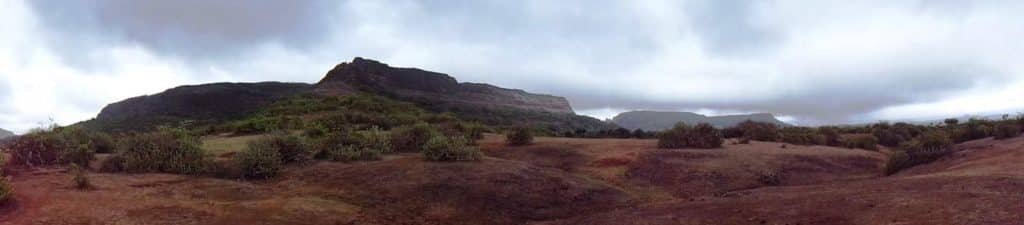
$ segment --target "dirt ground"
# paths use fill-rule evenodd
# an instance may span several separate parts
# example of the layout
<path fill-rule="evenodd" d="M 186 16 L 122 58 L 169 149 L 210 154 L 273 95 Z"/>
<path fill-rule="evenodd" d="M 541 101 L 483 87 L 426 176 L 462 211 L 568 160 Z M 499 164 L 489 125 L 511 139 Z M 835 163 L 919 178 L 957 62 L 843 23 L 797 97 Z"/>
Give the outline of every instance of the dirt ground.
<path fill-rule="evenodd" d="M 959 152 L 932 164 L 916 167 L 888 177 L 880 176 L 887 154 L 863 150 L 757 142 L 710 150 L 658 150 L 654 140 L 539 138 L 530 146 L 506 147 L 501 136 L 491 135 L 479 143 L 488 157 L 479 162 L 437 163 L 424 161 L 418 154 L 391 155 L 380 161 L 351 163 L 318 162 L 288 167 L 279 178 L 256 182 L 159 174 L 87 174 L 95 189 L 78 190 L 71 187 L 71 178 L 63 168 L 14 169 L 9 175 L 15 189 L 14 200 L 0 208 L 0 225 L 45 224 L 210 224 L 666 224 L 1022 224 L 1024 214 L 1024 138 L 1005 140 L 983 140 L 958 145 Z"/>

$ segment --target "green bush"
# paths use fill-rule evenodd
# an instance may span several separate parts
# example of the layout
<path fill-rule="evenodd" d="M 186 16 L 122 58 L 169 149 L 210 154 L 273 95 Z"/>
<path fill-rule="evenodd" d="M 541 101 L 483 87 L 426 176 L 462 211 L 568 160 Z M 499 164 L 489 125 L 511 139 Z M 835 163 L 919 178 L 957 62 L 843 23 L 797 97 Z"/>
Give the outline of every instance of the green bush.
<path fill-rule="evenodd" d="M 422 148 L 422 153 L 427 160 L 434 161 L 474 161 L 482 159 L 482 154 L 478 148 L 473 146 L 469 146 L 467 140 L 463 137 L 451 137 L 451 138 L 441 135 L 436 135 L 429 140 Z"/>
<path fill-rule="evenodd" d="M 280 153 L 280 148 L 273 138 L 249 142 L 246 149 L 239 153 L 233 158 L 243 178 L 252 179 L 263 179 L 275 177 L 283 165 L 282 156 Z"/>
<path fill-rule="evenodd" d="M 327 149 L 325 153 L 325 156 L 328 160 L 344 162 L 355 161 L 367 161 L 380 160 L 382 154 L 379 150 L 370 148 L 362 148 L 357 146 L 349 145 L 339 145 L 334 147 Z"/>
<path fill-rule="evenodd" d="M 927 132 L 915 139 L 902 144 L 899 150 L 892 155 L 887 163 L 885 171 L 888 176 L 901 170 L 915 166 L 932 162 L 951 153 L 953 143 L 948 134 L 939 130 Z"/>
<path fill-rule="evenodd" d="M 13 195 L 13 188 L 5 176 L 0 176 L 0 204 L 5 203 L 9 200 L 10 200 Z"/>
<path fill-rule="evenodd" d="M 992 136 L 993 130 L 991 122 L 989 121 L 977 119 L 970 119 L 965 123 L 954 129 L 950 135 L 955 142 L 959 143 L 986 138 Z"/>
<path fill-rule="evenodd" d="M 823 139 L 823 144 L 829 146 L 842 146 L 842 138 L 840 134 L 839 129 L 834 127 L 821 127 L 817 129 L 819 134 L 820 133 Z"/>
<path fill-rule="evenodd" d="M 417 152 L 422 150 L 422 146 L 431 138 L 434 136 L 439 135 L 437 131 L 427 123 L 418 123 L 411 126 L 403 126 L 391 130 L 391 136 L 392 146 L 395 152 Z"/>
<path fill-rule="evenodd" d="M 995 139 L 1004 139 L 1013 138 L 1019 136 L 1021 131 L 1021 126 L 1014 124 L 1005 123 L 997 125 L 997 126 L 994 132 Z"/>
<path fill-rule="evenodd" d="M 806 127 L 788 127 L 780 129 L 781 142 L 798 145 L 816 145 L 825 144 L 825 138 L 823 135 L 819 135 L 814 129 Z"/>
<path fill-rule="evenodd" d="M 741 132 L 742 130 L 742 135 L 752 140 L 761 141 L 777 141 L 779 138 L 778 128 L 775 124 L 760 122 L 756 122 L 749 120 L 742 122 L 736 126 Z"/>
<path fill-rule="evenodd" d="M 85 169 L 81 167 L 76 164 L 70 164 L 69 171 L 73 177 L 72 181 L 76 189 L 88 189 L 92 187 L 92 185 L 85 173 Z"/>
<path fill-rule="evenodd" d="M 848 148 L 854 149 L 855 148 L 870 150 L 878 150 L 877 146 L 879 141 L 875 136 L 868 134 L 852 134 L 842 138 L 842 145 Z"/>
<path fill-rule="evenodd" d="M 207 168 L 212 162 L 212 157 L 202 149 L 198 138 L 190 135 L 185 131 L 178 129 L 160 129 L 159 131 L 135 135 L 123 139 L 118 148 L 119 149 L 110 165 L 105 165 L 104 167 L 119 169 L 125 172 L 136 173 L 160 172 L 169 173 L 196 175 L 206 172 Z"/>
<path fill-rule="evenodd" d="M 81 165 L 88 166 L 89 162 L 94 159 L 94 152 L 109 152 L 113 141 L 110 136 L 102 133 L 92 132 L 76 126 L 68 127 L 61 127 L 54 125 L 45 129 L 39 129 L 28 134 L 20 136 L 9 141 L 6 146 L 10 151 L 12 164 L 30 166 L 28 167 L 48 165 L 75 163 Z"/>
<path fill-rule="evenodd" d="M 515 128 L 506 134 L 506 144 L 510 146 L 520 146 L 529 145 L 533 143 L 533 135 L 529 129 L 523 127 Z"/>
<path fill-rule="evenodd" d="M 375 127 L 368 130 L 360 131 L 355 133 L 359 141 L 358 147 L 366 149 L 371 149 L 378 152 L 385 153 L 391 153 L 394 149 L 392 145 L 391 139 L 391 135 L 387 132 Z"/>
<path fill-rule="evenodd" d="M 270 136 L 256 141 L 263 142 L 259 145 L 266 145 L 277 151 L 281 162 L 286 164 L 306 161 L 312 158 L 312 154 L 311 153 L 303 142 L 302 138 L 298 136 L 285 133 L 277 133 Z"/>
<path fill-rule="evenodd" d="M 717 148 L 721 147 L 724 140 L 723 139 L 720 132 L 709 124 L 698 124 L 694 128 L 682 123 L 678 123 L 674 128 L 664 132 L 659 135 L 658 148 L 668 148 L 672 149 L 677 148 L 705 148 L 703 149 Z"/>

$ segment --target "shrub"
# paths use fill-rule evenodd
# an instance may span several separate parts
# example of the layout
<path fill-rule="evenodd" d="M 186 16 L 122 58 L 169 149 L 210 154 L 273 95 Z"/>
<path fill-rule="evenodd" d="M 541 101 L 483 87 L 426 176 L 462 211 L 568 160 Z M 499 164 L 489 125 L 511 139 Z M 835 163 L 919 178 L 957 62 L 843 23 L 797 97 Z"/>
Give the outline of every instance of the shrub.
<path fill-rule="evenodd" d="M 73 184 L 76 189 L 88 189 L 92 187 L 92 185 L 85 173 L 85 169 L 84 169 L 76 164 L 71 164 L 68 171 L 70 172 L 73 177 L 72 180 Z"/>
<path fill-rule="evenodd" d="M 355 134 L 360 142 L 358 147 L 366 149 L 371 149 L 378 152 L 385 153 L 389 153 L 393 151 L 390 134 L 376 127 L 374 127 L 369 130 L 356 132 Z"/>
<path fill-rule="evenodd" d="M 878 150 L 878 140 L 875 136 L 868 134 L 851 134 L 853 135 L 848 135 L 842 139 L 842 143 L 845 147 L 853 149 L 856 148 L 870 150 Z"/>
<path fill-rule="evenodd" d="M 382 153 L 378 150 L 369 148 L 361 148 L 357 146 L 349 145 L 340 145 L 330 148 L 325 152 L 325 156 L 328 160 L 344 162 L 355 161 L 369 161 L 382 159 L 381 158 Z"/>
<path fill-rule="evenodd" d="M 167 129 L 163 128 L 156 132 L 146 133 L 124 138 L 115 157 L 119 162 L 111 162 L 119 165 L 122 171 L 134 173 L 160 172 L 195 175 L 206 172 L 207 167 L 212 163 L 212 157 L 200 148 L 199 139 L 179 129 Z M 108 167 L 117 167 L 113 165 Z"/>
<path fill-rule="evenodd" d="M 60 141 L 57 136 L 50 132 L 36 132 L 20 136 L 12 140 L 7 147 L 9 149 L 11 156 L 9 163 L 16 165 L 24 165 L 30 167 L 57 164 L 61 163 L 64 153 L 67 149 L 64 142 Z"/>
<path fill-rule="evenodd" d="M 423 147 L 422 153 L 427 160 L 434 161 L 475 161 L 482 158 L 482 154 L 478 148 L 473 146 L 469 146 L 467 140 L 463 137 L 452 137 L 450 138 L 442 135 L 438 135 L 431 138 Z"/>
<path fill-rule="evenodd" d="M 805 127 L 787 127 L 780 130 L 781 141 L 785 143 L 793 144 L 798 145 L 805 145 L 824 144 L 825 140 L 823 136 L 817 134 L 814 129 Z"/>
<path fill-rule="evenodd" d="M 992 136 L 992 128 L 989 121 L 982 120 L 978 119 L 970 119 L 965 123 L 958 127 L 954 129 L 951 135 L 953 140 L 958 143 L 974 140 L 986 138 Z"/>
<path fill-rule="evenodd" d="M 720 132 L 709 124 L 700 124 L 694 127 L 690 127 L 684 123 L 679 123 L 674 128 L 662 133 L 659 137 L 658 148 L 703 148 L 707 149 L 714 148 L 722 147 L 723 139 Z"/>
<path fill-rule="evenodd" d="M 779 136 L 778 131 L 778 127 L 774 124 L 767 123 L 761 122 L 756 122 L 749 120 L 742 122 L 735 127 L 742 131 L 742 135 L 752 140 L 761 141 L 777 141 Z"/>
<path fill-rule="evenodd" d="M 817 132 L 820 133 L 823 139 L 822 144 L 829 146 L 842 146 L 842 139 L 838 129 L 834 127 L 820 127 Z"/>
<path fill-rule="evenodd" d="M 13 193 L 13 188 L 11 184 L 9 182 L 6 177 L 2 176 L 0 176 L 0 203 L 6 203 L 12 197 Z"/>
<path fill-rule="evenodd" d="M 533 135 L 529 129 L 521 127 L 514 129 L 507 134 L 506 135 L 506 141 L 507 145 L 512 146 L 522 146 L 532 144 L 533 140 Z"/>
<path fill-rule="evenodd" d="M 418 123 L 411 126 L 404 126 L 396 128 L 391 131 L 391 138 L 393 151 L 398 152 L 417 152 L 421 150 L 423 145 L 432 137 L 438 135 L 438 132 L 428 124 L 424 123 Z"/>
<path fill-rule="evenodd" d="M 1013 138 L 1019 136 L 1021 131 L 1021 127 L 1019 125 L 1013 124 L 1004 123 L 997 126 L 994 132 L 995 139 L 1004 139 Z"/>
<path fill-rule="evenodd" d="M 263 179 L 275 177 L 282 166 L 282 156 L 279 148 L 273 139 L 266 139 L 249 142 L 247 148 L 238 154 L 233 159 L 241 172 L 242 178 L 257 179 Z"/>
<path fill-rule="evenodd" d="M 284 133 L 277 133 L 267 137 L 256 141 L 259 142 L 264 142 L 258 145 L 265 145 L 272 149 L 277 151 L 281 162 L 287 164 L 289 163 L 302 162 L 306 161 L 312 158 L 311 154 L 301 137 Z M 250 147 L 253 145 L 250 142 Z"/>
<path fill-rule="evenodd" d="M 114 144 L 113 138 L 104 133 L 92 132 L 77 126 L 61 127 L 54 125 L 48 128 L 40 129 L 16 138 L 10 141 L 7 146 L 11 151 L 12 157 L 12 163 L 31 167 L 35 166 L 76 163 L 80 165 L 87 166 L 97 152 L 106 153 L 112 151 Z"/>
<path fill-rule="evenodd" d="M 937 130 L 925 133 L 913 140 L 902 144 L 899 150 L 891 156 L 887 163 L 885 171 L 888 176 L 901 170 L 915 166 L 932 162 L 952 152 L 952 141 L 946 133 L 942 131 Z"/>

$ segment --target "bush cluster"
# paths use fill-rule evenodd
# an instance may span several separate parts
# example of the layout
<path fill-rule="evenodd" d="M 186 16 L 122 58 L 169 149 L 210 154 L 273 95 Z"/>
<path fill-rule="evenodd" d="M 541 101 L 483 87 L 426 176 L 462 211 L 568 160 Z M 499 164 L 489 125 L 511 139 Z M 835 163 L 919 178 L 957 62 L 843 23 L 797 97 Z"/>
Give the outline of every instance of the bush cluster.
<path fill-rule="evenodd" d="M 14 191 L 12 186 L 5 176 L 2 176 L 2 174 L 0 174 L 0 205 L 1 205 L 7 202 L 12 196 Z"/>
<path fill-rule="evenodd" d="M 847 148 L 855 149 L 878 150 L 878 145 L 879 141 L 874 135 L 866 134 L 851 134 L 842 138 L 842 145 Z"/>
<path fill-rule="evenodd" d="M 233 159 L 235 164 L 241 173 L 242 178 L 251 179 L 264 179 L 276 176 L 283 165 L 283 156 L 281 153 L 281 146 L 276 145 L 276 138 L 268 138 L 249 142 L 246 149 L 235 155 Z"/>
<path fill-rule="evenodd" d="M 48 128 L 39 129 L 11 140 L 5 144 L 11 155 L 10 164 L 21 165 L 32 167 L 37 166 L 74 163 L 88 167 L 90 161 L 94 159 L 94 154 L 98 152 L 103 153 L 111 152 L 115 145 L 112 137 L 104 133 L 93 132 L 76 126 L 64 127 L 54 125 Z"/>
<path fill-rule="evenodd" d="M 417 152 L 422 150 L 422 146 L 432 137 L 438 135 L 438 132 L 430 125 L 426 123 L 418 123 L 414 125 L 399 127 L 391 130 L 391 139 L 393 151 L 398 152 Z"/>
<path fill-rule="evenodd" d="M 1016 124 L 1008 123 L 1004 123 L 996 126 L 994 134 L 995 139 L 1004 139 L 1013 138 L 1019 136 L 1021 132 L 1021 126 Z"/>
<path fill-rule="evenodd" d="M 779 138 L 779 130 L 777 125 L 769 123 L 757 122 L 748 120 L 738 124 L 736 127 L 742 135 L 744 137 L 751 140 L 762 141 L 777 141 Z"/>
<path fill-rule="evenodd" d="M 826 142 L 826 137 L 818 133 L 815 129 L 806 127 L 788 127 L 780 129 L 780 140 L 785 143 L 793 144 L 798 145 L 824 145 Z"/>
<path fill-rule="evenodd" d="M 887 163 L 885 171 L 888 176 L 901 170 L 915 166 L 932 162 L 952 152 L 952 141 L 947 133 L 939 130 L 926 132 L 913 140 L 903 143 L 899 149 L 892 155 Z"/>
<path fill-rule="evenodd" d="M 721 132 L 710 125 L 703 123 L 693 127 L 691 127 L 683 123 L 678 123 L 673 129 L 663 132 L 659 135 L 658 146 L 660 148 L 674 149 L 677 148 L 705 148 L 703 149 L 717 148 L 721 147 L 724 139 L 722 137 Z"/>
<path fill-rule="evenodd" d="M 167 173 L 195 175 L 205 173 L 212 163 L 212 157 L 202 149 L 198 138 L 180 129 L 162 128 L 158 131 L 133 135 L 123 138 L 118 146 L 118 150 L 102 167 L 106 170 L 112 172 L 120 171 L 134 173 L 162 172 Z"/>
<path fill-rule="evenodd" d="M 474 161 L 482 159 L 482 154 L 478 148 L 473 146 L 470 146 L 466 138 L 460 136 L 452 137 L 448 137 L 441 135 L 437 135 L 428 140 L 422 148 L 422 153 L 427 160 L 434 161 Z"/>
<path fill-rule="evenodd" d="M 507 145 L 512 146 L 522 146 L 532 144 L 534 138 L 532 132 L 528 129 L 523 127 L 519 127 L 513 129 L 506 134 L 506 141 Z"/>

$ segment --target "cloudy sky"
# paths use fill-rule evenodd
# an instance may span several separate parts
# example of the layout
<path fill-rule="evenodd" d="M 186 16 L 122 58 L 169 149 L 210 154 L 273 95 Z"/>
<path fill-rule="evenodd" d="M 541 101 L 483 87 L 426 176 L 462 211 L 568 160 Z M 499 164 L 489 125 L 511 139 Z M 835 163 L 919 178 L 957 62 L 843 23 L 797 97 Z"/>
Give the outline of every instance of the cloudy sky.
<path fill-rule="evenodd" d="M 721 0 L 695 1 L 504 0 L 454 1 L 435 0 L 415 1 L 240 1 L 0 0 L 0 127 L 22 132 L 51 119 L 64 125 L 94 117 L 105 104 L 133 96 L 156 93 L 178 85 L 214 82 L 286 81 L 315 83 L 334 65 L 360 55 L 398 66 L 415 67 L 451 74 L 462 81 L 480 82 L 568 97 L 577 112 L 602 118 L 633 109 L 697 111 L 712 114 L 771 112 L 796 123 L 808 125 L 886 120 L 938 118 L 971 114 L 997 114 L 1024 110 L 1024 1 L 743 1 Z"/>

